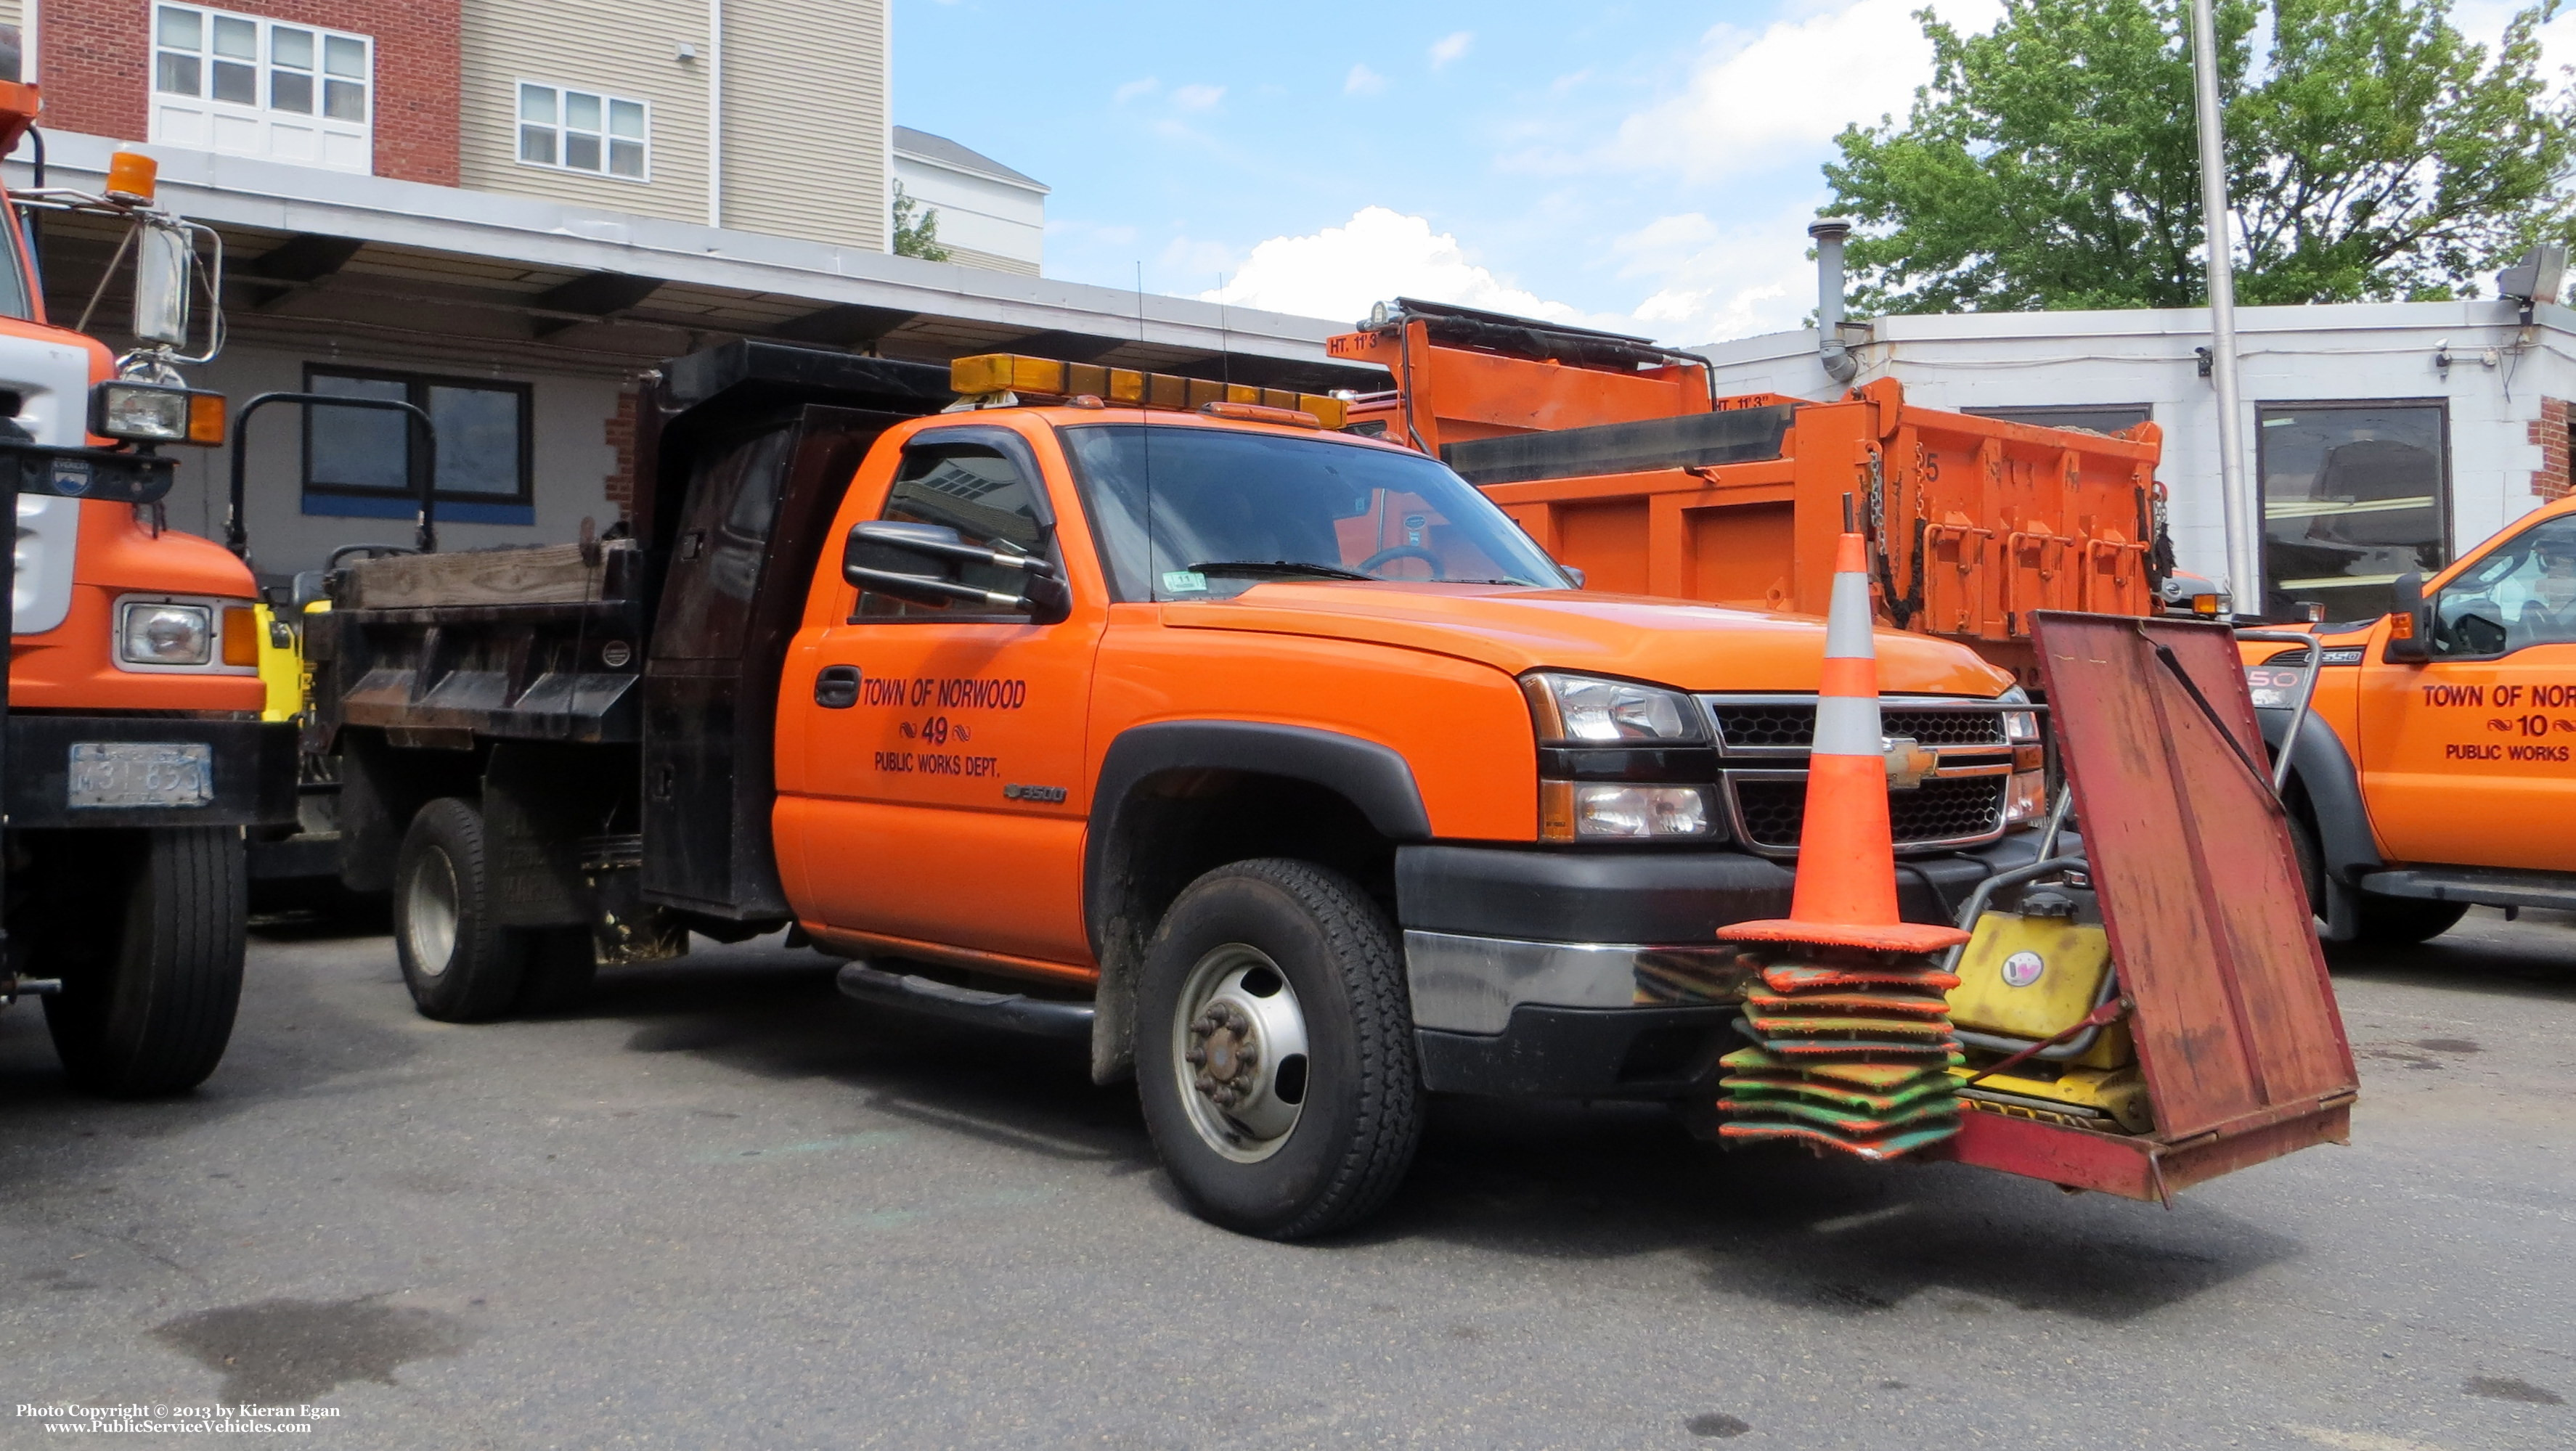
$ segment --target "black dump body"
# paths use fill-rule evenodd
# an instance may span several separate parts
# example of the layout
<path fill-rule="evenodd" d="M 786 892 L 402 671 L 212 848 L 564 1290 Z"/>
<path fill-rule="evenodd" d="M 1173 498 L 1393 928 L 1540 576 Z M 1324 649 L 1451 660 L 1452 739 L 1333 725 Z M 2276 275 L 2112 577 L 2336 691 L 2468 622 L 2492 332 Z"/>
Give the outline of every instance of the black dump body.
<path fill-rule="evenodd" d="M 367 560 L 332 579 L 333 609 L 307 630 L 315 677 L 315 716 L 306 747 L 342 758 L 341 877 L 360 891 L 390 887 L 395 851 L 414 811 L 438 795 L 480 797 L 508 926 L 614 925 L 623 913 L 660 911 L 715 935 L 746 935 L 788 919 L 769 832 L 777 676 L 842 492 L 872 443 L 891 425 L 950 403 L 947 368 L 759 342 L 738 342 L 673 361 L 643 391 L 632 535 L 563 545 Z"/>

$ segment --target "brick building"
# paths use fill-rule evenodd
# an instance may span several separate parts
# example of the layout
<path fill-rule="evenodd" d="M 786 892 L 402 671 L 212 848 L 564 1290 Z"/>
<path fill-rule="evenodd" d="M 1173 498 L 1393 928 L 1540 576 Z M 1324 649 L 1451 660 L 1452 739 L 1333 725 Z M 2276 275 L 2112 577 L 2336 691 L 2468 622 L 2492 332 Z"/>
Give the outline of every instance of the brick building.
<path fill-rule="evenodd" d="M 610 523 L 632 487 L 635 379 L 663 359 L 746 335 L 929 360 L 1000 349 L 1212 376 L 1228 348 L 1234 380 L 1314 388 L 1375 382 L 1325 358 L 1332 323 L 1151 298 L 1036 276 L 1045 187 L 957 143 L 912 134 L 904 163 L 955 194 L 957 255 L 947 264 L 889 255 L 897 146 L 889 112 L 888 0 L 224 0 L 0 0 L 0 24 L 17 23 L 46 108 L 41 151 L 51 184 L 95 187 L 115 146 L 133 143 L 161 162 L 163 203 L 219 230 L 227 251 L 228 346 L 203 381 L 235 399 L 285 389 L 411 400 L 435 415 L 442 538 L 454 547 L 572 538 L 584 518 Z M 250 451 L 252 559 L 265 575 L 315 566 L 339 544 L 399 537 L 420 461 L 385 411 L 324 408 L 303 425 L 283 410 L 261 416 Z M 117 234 L 74 218 L 46 222 L 41 261 L 49 309 L 76 318 L 111 259 Z M 190 455 L 169 505 L 173 524 L 199 533 L 222 530 L 222 460 Z M 123 309 L 114 279 L 96 329 L 115 348 Z M 8 184 L 29 186 L 39 151 L 28 142 L 7 162 Z"/>

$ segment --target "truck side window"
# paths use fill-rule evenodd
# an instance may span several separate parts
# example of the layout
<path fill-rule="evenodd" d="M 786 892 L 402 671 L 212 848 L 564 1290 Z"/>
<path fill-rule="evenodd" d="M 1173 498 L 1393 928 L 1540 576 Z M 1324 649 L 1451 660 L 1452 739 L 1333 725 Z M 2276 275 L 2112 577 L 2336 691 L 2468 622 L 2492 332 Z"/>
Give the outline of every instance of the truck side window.
<path fill-rule="evenodd" d="M 32 320 L 34 311 L 28 279 L 24 271 L 16 239 L 0 237 L 0 316 L 23 320 Z"/>
<path fill-rule="evenodd" d="M 2501 655 L 2530 645 L 2576 643 L 2576 518 L 2558 518 L 2528 529 L 2473 565 L 2436 595 L 2431 648 L 2435 656 L 2478 657 Z"/>
<path fill-rule="evenodd" d="M 1051 553 L 1034 492 L 1039 485 L 999 449 L 984 443 L 930 439 L 906 447 L 880 519 L 949 526 L 966 542 L 1009 554 Z M 863 592 L 854 615 L 867 619 L 945 619 L 985 617 L 986 610 L 961 602 L 953 606 L 912 603 Z M 1020 571 L 990 566 L 964 566 L 958 575 L 961 583 L 998 592 L 1016 592 L 1026 580 Z"/>

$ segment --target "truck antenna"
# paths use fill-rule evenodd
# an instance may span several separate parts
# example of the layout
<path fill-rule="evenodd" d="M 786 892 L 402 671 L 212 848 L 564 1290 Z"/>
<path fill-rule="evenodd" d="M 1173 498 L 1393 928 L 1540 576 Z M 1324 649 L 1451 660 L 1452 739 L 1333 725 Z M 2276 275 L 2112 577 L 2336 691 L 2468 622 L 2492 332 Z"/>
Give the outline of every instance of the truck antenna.
<path fill-rule="evenodd" d="M 1157 543 L 1154 528 L 1154 495 L 1150 456 L 1152 431 L 1151 420 L 1145 415 L 1149 396 L 1139 395 L 1139 464 L 1144 496 L 1144 562 L 1148 600 L 1157 598 L 1159 582 L 1155 559 Z M 1141 259 L 1135 262 L 1140 351 L 1146 344 L 1146 310 Z M 1146 385 L 1149 394 L 1152 385 Z"/>

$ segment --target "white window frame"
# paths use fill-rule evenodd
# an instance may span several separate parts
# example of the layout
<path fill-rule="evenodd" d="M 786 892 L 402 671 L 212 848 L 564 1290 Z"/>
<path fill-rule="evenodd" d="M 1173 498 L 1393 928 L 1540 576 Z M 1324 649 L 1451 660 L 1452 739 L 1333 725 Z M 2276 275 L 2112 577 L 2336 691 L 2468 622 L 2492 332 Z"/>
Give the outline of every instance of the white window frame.
<path fill-rule="evenodd" d="M 376 55 L 372 36 L 197 4 L 156 1 L 145 9 L 151 142 L 360 173 L 373 172 L 373 119 L 379 84 L 374 67 Z M 217 63 L 247 66 L 253 73 L 253 101 L 247 104 L 214 98 Z M 200 34 L 195 52 L 164 48 L 162 24 L 165 11 L 197 16 Z M 253 55 L 246 60 L 217 54 L 215 36 L 219 22 L 252 27 Z M 279 76 L 300 76 L 312 81 L 311 111 L 281 110 L 274 105 Z M 355 121 L 326 114 L 332 82 L 362 86 L 362 116 Z M 193 57 L 198 88 L 194 94 L 162 89 L 165 58 Z M 306 66 L 280 61 L 276 40 L 280 31 L 309 35 L 312 49 Z M 330 69 L 333 42 L 359 47 L 360 61 L 355 74 Z"/>
<path fill-rule="evenodd" d="M 525 77 L 513 81 L 510 93 L 512 123 L 509 142 L 517 165 L 632 184 L 651 184 L 653 156 L 653 104 L 638 97 L 616 95 L 598 88 Z M 565 138 L 569 135 L 594 135 L 599 142 L 600 166 L 595 169 L 573 166 L 564 159 L 570 148 Z M 600 130 L 578 131 L 570 125 L 568 96 L 578 95 L 596 100 L 600 108 Z M 630 176 L 609 169 L 615 141 L 633 139 L 642 147 L 642 171 Z M 632 105 L 641 111 L 641 135 L 634 138 L 617 137 L 609 130 L 613 106 Z M 552 93 L 554 118 L 551 122 L 534 122 L 526 117 L 527 92 L 533 89 Z M 553 161 L 529 159 L 526 136 L 531 129 L 543 129 L 553 136 Z"/>

